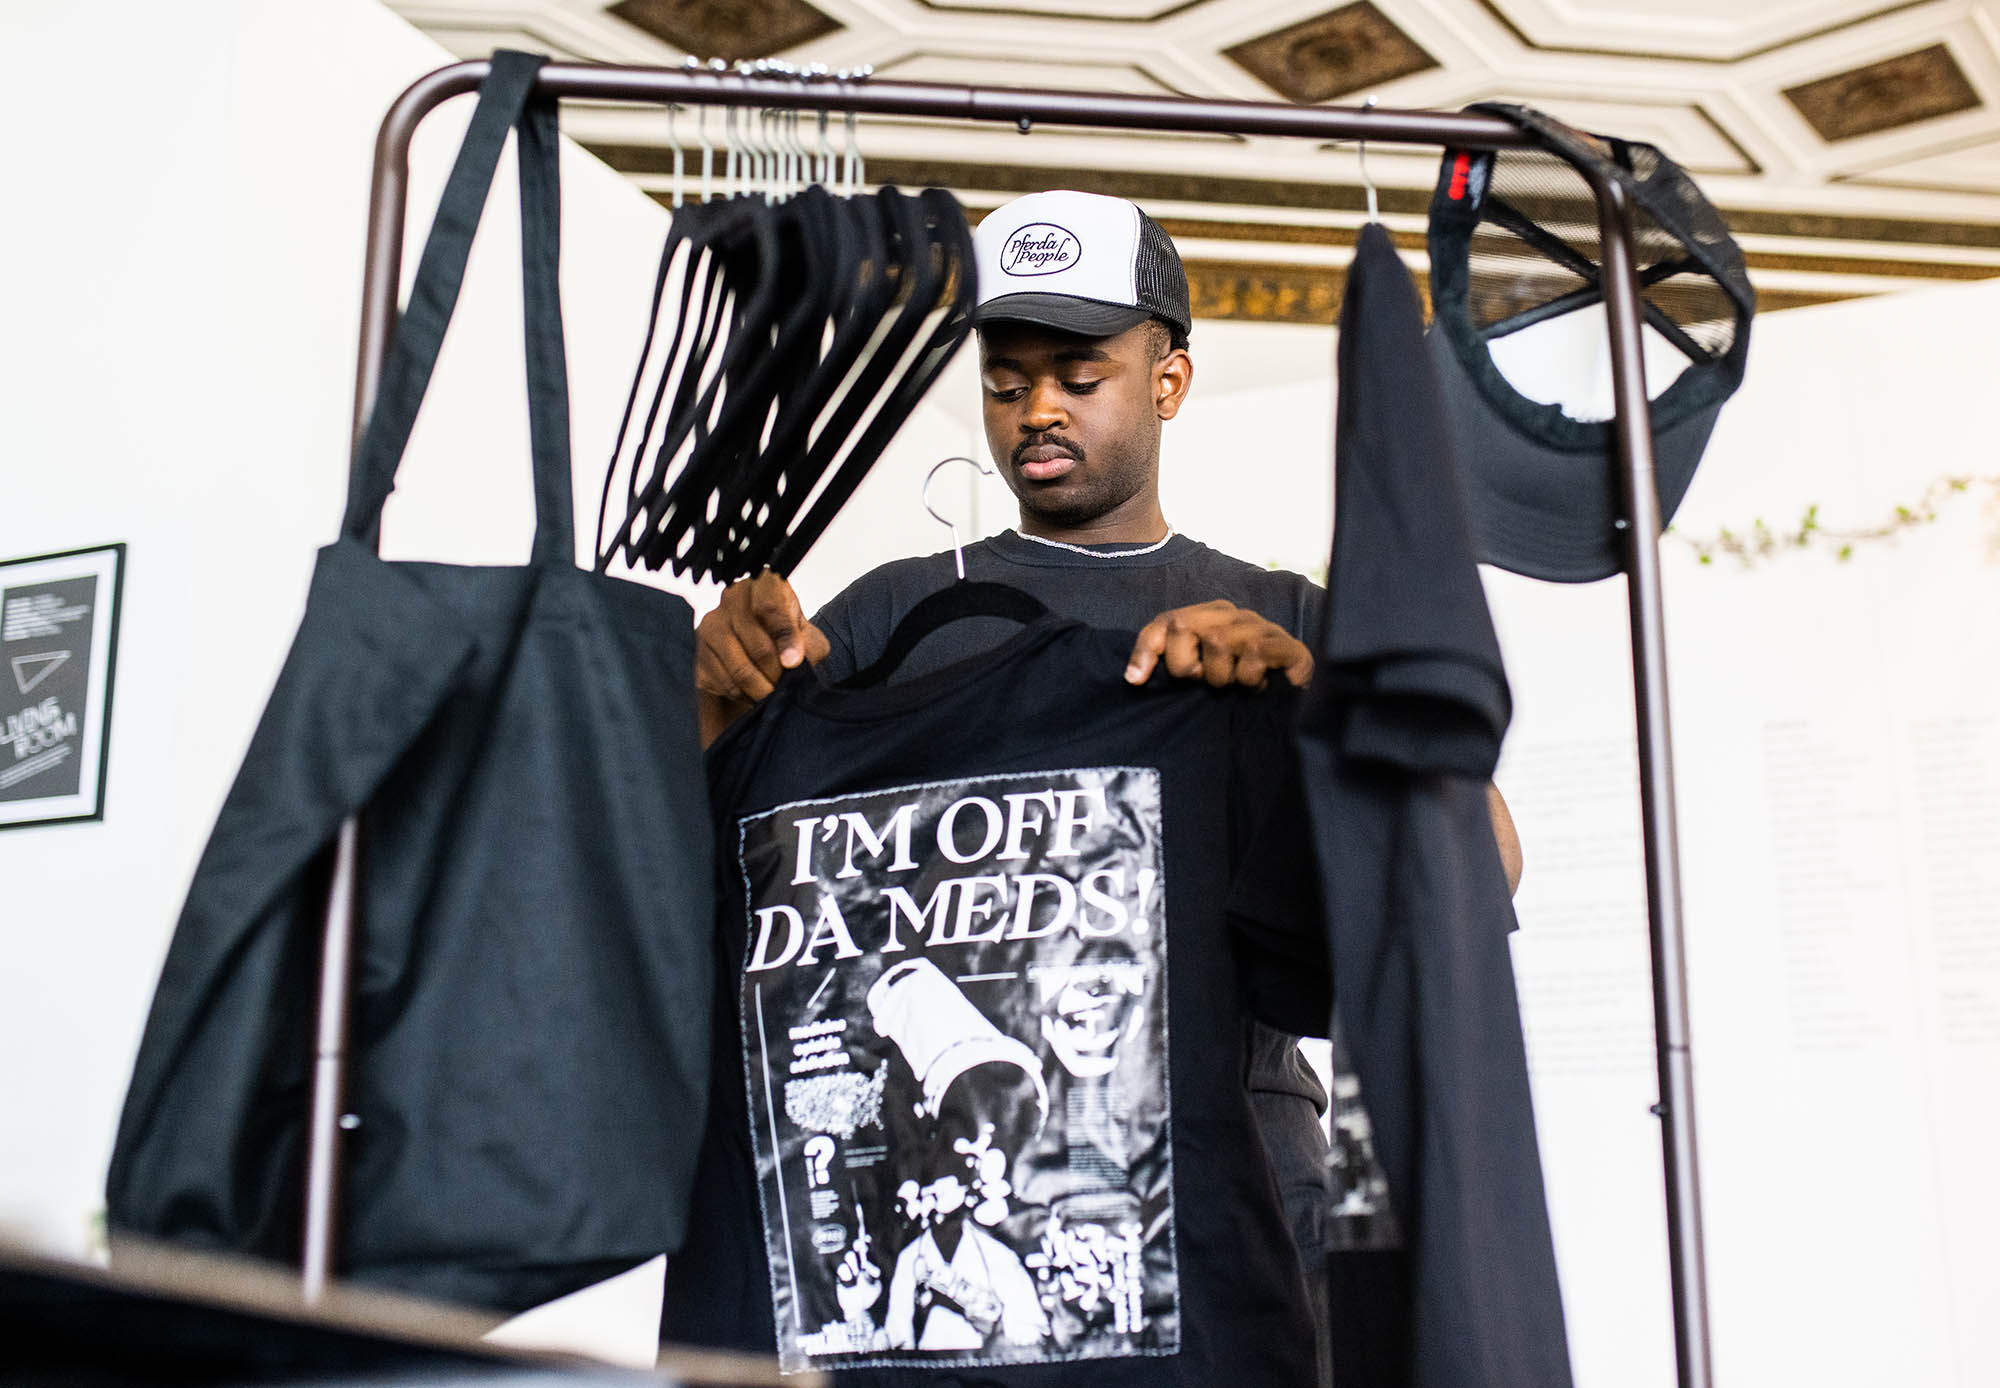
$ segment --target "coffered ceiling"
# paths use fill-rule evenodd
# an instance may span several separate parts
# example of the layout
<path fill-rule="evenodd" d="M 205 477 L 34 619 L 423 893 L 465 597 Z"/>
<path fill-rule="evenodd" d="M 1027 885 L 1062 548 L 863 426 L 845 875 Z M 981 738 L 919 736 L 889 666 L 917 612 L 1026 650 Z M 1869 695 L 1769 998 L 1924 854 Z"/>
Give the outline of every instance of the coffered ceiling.
<path fill-rule="evenodd" d="M 463 56 L 522 45 L 576 60 L 676 65 L 685 57 L 778 58 L 904 79 L 1309 102 L 1450 108 L 1489 98 L 1527 102 L 1583 128 L 1656 143 L 1690 171 L 1733 226 L 1766 309 L 2000 275 L 2000 0 L 1108 0 L 388 0 L 389 6 Z M 860 137 L 869 181 L 949 185 L 975 213 L 1021 191 L 1064 185 L 1132 196 L 1168 226 L 1187 257 L 1200 316 L 1328 322 L 1364 199 L 1356 151 L 1307 141 L 996 127 L 864 119 Z M 567 105 L 565 129 L 659 198 L 672 197 L 668 120 L 658 109 Z M 1418 269 L 1437 152 L 1378 146 L 1366 158 L 1387 221 Z M 693 120 L 683 117 L 677 132 L 692 145 Z"/>

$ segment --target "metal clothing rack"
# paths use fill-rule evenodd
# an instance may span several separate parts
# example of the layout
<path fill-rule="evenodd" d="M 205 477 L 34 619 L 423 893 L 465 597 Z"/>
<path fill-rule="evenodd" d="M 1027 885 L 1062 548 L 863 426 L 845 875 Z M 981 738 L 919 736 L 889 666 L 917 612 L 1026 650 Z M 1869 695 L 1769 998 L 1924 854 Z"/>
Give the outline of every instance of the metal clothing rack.
<path fill-rule="evenodd" d="M 1630 201 L 1623 186 L 1594 168 L 1577 167 L 1594 192 L 1598 210 L 1614 384 L 1616 462 L 1623 516 L 1619 523 L 1630 620 L 1657 1053 L 1673 1314 L 1679 1388 L 1708 1388 L 1712 1381 L 1695 1136 L 1685 961 L 1658 540 L 1662 529 L 1643 359 Z M 539 70 L 538 92 L 558 98 L 875 114 L 1007 123 L 1027 131 L 1036 123 L 1116 129 L 1283 136 L 1481 148 L 1523 147 L 1531 143 L 1519 128 L 1491 116 L 1377 108 L 1301 107 L 1287 104 L 862 80 L 810 70 L 772 78 L 755 69 L 727 71 L 550 63 Z M 359 922 L 359 835 L 351 818 L 337 837 L 323 944 L 309 1138 L 303 1276 L 309 1301 L 324 1289 L 334 1264 L 340 1181 L 340 1137 L 352 1121 L 344 1112 L 345 1057 L 353 943 Z M 410 139 L 425 115 L 450 97 L 476 90 L 489 70 L 486 61 L 465 61 L 433 71 L 412 84 L 390 107 L 380 128 L 374 157 L 354 409 L 355 438 L 364 430 L 391 345 L 404 236 Z"/>

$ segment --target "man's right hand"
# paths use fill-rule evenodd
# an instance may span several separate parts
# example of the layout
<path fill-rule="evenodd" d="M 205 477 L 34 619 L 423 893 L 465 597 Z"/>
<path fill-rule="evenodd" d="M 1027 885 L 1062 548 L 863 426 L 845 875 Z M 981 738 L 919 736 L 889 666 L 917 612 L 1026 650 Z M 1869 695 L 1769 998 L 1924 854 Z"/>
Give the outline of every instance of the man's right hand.
<path fill-rule="evenodd" d="M 749 708 L 769 695 L 785 670 L 824 659 L 830 648 L 827 639 L 806 617 L 795 592 L 787 580 L 769 571 L 726 587 L 717 606 L 703 618 L 696 628 L 696 681 L 702 741 L 704 748 Z"/>

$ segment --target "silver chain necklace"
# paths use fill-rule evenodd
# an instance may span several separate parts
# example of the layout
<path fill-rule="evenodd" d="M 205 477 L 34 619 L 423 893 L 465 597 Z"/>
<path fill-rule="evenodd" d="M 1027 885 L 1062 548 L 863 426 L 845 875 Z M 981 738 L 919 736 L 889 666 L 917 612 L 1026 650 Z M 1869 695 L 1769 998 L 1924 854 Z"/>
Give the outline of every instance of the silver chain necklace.
<path fill-rule="evenodd" d="M 1140 556 L 1158 551 L 1174 538 L 1177 533 L 1170 525 L 1166 535 L 1159 541 L 1140 547 L 1127 550 L 1109 551 L 1094 550 L 1083 546 L 1050 539 L 1020 531 L 1014 532 L 1021 538 L 1035 543 L 1076 553 L 1099 559 L 1113 560 Z"/>

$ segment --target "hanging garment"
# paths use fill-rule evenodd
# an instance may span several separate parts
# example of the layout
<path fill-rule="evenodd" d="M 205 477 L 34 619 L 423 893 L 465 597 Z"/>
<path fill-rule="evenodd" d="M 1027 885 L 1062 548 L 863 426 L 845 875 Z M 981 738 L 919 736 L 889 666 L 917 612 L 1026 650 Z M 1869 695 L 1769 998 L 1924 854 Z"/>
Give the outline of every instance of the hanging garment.
<path fill-rule="evenodd" d="M 1340 329 L 1335 524 L 1326 622 L 1301 720 L 1299 747 L 1335 959 L 1338 1004 L 1409 1256 L 1381 1255 L 1402 1284 L 1367 1288 L 1348 1277 L 1335 1286 L 1336 1381 L 1372 1388 L 1568 1388 L 1570 1371 L 1507 936 L 1515 923 L 1485 794 L 1511 710 L 1509 691 L 1474 560 L 1413 286 L 1385 231 L 1365 226 L 1345 290 Z M 1337 1299 L 1342 1286 L 1368 1295 L 1365 1305 Z"/>
<path fill-rule="evenodd" d="M 553 99 L 529 99 L 542 59 L 498 53 L 440 205 L 355 467 L 341 536 L 320 553 L 301 627 L 201 861 L 166 959 L 123 1112 L 108 1181 L 109 1225 L 123 1231 L 290 1261 L 299 1251 L 305 1126 L 327 849 L 344 815 L 360 813 L 364 873 L 353 1004 L 340 1274 L 397 1289 L 511 1310 L 541 1301 L 678 1246 L 706 1091 L 712 924 L 712 841 L 694 717 L 691 611 L 677 596 L 575 568 L 563 342 L 557 291 L 557 139 Z M 510 125 L 518 129 L 536 530 L 531 562 L 514 568 L 383 562 L 370 544 L 455 304 L 472 237 Z"/>
<path fill-rule="evenodd" d="M 813 670 L 796 670 L 710 749 L 711 791 L 723 826 L 713 1089 L 693 1226 L 668 1275 L 666 1338 L 777 1353 L 784 1367 L 838 1369 L 841 1385 L 1311 1385 L 1313 1331 L 1289 1237 L 1243 1084 L 1245 1017 L 1322 1032 L 1331 1000 L 1318 901 L 1290 745 L 1295 692 L 1214 688 L 1161 676 L 1137 689 L 1122 677 L 1133 639 L 1044 614 L 997 647 L 908 680 L 859 689 L 828 687 Z M 1256 916 L 1232 908 L 1234 868 L 1264 839 L 1290 874 L 1261 884 Z"/>

